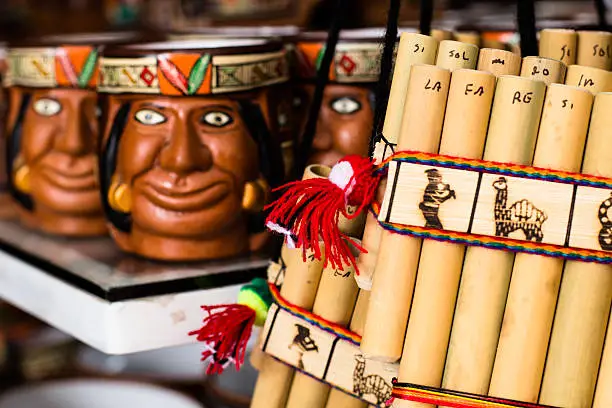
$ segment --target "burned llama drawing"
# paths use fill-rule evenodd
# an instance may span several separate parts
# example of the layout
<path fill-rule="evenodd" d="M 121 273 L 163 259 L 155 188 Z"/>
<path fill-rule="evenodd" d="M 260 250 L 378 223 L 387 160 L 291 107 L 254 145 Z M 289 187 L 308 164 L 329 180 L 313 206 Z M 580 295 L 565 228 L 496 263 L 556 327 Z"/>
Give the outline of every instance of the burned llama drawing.
<path fill-rule="evenodd" d="M 543 238 L 542 225 L 547 219 L 547 215 L 526 199 L 522 199 L 513 203 L 508 208 L 508 185 L 505 177 L 500 177 L 491 184 L 497 190 L 494 208 L 495 232 L 495 236 L 508 237 L 510 233 L 520 230 L 523 232 L 527 241 L 541 242 Z"/>
<path fill-rule="evenodd" d="M 608 215 L 608 211 L 612 206 L 612 192 L 610 197 L 603 201 L 600 206 L 598 212 L 598 219 L 602 227 L 599 232 L 598 236 L 600 245 L 603 250 L 612 250 L 612 221 Z"/>
<path fill-rule="evenodd" d="M 355 355 L 356 364 L 353 375 L 353 392 L 362 398 L 367 395 L 373 396 L 376 400 L 378 406 L 385 403 L 392 397 L 392 385 L 385 381 L 385 379 L 379 375 L 374 374 L 365 376 L 366 361 L 362 354 Z"/>

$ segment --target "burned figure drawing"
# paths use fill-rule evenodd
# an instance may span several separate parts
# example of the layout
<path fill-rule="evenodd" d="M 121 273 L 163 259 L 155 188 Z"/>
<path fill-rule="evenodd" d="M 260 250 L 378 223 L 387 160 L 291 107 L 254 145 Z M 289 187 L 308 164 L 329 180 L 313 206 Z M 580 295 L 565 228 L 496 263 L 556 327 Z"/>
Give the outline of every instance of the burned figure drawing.
<path fill-rule="evenodd" d="M 307 352 L 313 351 L 318 352 L 318 347 L 315 342 L 310 335 L 310 329 L 299 324 L 295 324 L 297 329 L 297 333 L 292 342 L 289 346 L 290 349 L 297 347 L 299 355 L 298 364 L 298 368 L 302 369 L 304 368 L 303 361 L 303 355 Z"/>
<path fill-rule="evenodd" d="M 443 182 L 441 173 L 436 168 L 425 170 L 428 179 L 428 183 L 425 189 L 422 200 L 419 204 L 419 207 L 426 221 L 425 227 L 430 228 L 442 229 L 443 227 L 438 215 L 440 205 L 451 198 L 456 199 L 455 191 L 451 188 L 449 184 Z"/>
<path fill-rule="evenodd" d="M 601 228 L 598 236 L 600 245 L 603 250 L 612 250 L 612 221 L 608 215 L 608 211 L 612 205 L 612 192 L 610 197 L 603 201 L 600 206 L 598 212 L 598 218 L 602 228 Z"/>
<path fill-rule="evenodd" d="M 527 241 L 541 242 L 543 238 L 542 225 L 547 219 L 547 215 L 528 200 L 524 199 L 515 202 L 508 207 L 507 203 L 508 195 L 508 185 L 505 177 L 499 177 L 492 185 L 497 191 L 495 199 L 494 211 L 495 227 L 495 236 L 508 237 L 510 233 L 520 230 L 523 232 Z"/>

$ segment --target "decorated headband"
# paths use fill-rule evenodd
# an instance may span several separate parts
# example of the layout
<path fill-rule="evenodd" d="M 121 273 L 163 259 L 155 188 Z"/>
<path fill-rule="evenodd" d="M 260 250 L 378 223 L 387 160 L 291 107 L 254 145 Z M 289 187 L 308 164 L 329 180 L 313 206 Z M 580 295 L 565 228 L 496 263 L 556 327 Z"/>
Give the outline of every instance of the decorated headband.
<path fill-rule="evenodd" d="M 100 62 L 100 82 L 97 91 L 105 93 L 124 93 L 155 94 L 179 96 L 217 94 L 252 90 L 288 81 L 288 66 L 285 53 L 279 46 L 278 51 L 266 52 L 249 52 L 249 47 L 237 48 L 227 48 L 219 47 L 197 50 L 153 52 L 144 57 L 128 57 L 104 56 Z"/>
<path fill-rule="evenodd" d="M 380 59 L 382 51 L 380 44 L 372 40 L 360 42 L 341 41 L 337 46 L 330 70 L 329 80 L 338 83 L 376 83 L 380 74 Z M 295 52 L 297 77 L 304 80 L 314 80 L 325 49 L 324 42 L 303 41 L 297 43 Z"/>
<path fill-rule="evenodd" d="M 99 51 L 95 46 L 79 46 L 34 47 L 11 48 L 8 52 L 8 68 L 4 86 L 19 86 L 43 88 L 56 88 L 60 87 L 88 89 L 95 88 L 97 81 L 96 75 Z"/>

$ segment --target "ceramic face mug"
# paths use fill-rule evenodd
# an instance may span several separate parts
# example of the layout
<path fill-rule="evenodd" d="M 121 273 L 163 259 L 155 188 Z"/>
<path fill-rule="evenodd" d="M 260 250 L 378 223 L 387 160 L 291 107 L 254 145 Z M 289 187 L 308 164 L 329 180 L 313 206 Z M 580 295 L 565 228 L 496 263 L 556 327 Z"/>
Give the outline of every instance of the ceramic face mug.
<path fill-rule="evenodd" d="M 104 210 L 114 239 L 123 250 L 154 259 L 174 261 L 222 258 L 244 253 L 254 247 L 249 224 L 260 217 L 269 187 L 279 184 L 283 179 L 282 161 L 276 137 L 274 95 L 277 84 L 287 81 L 287 64 L 282 44 L 258 40 L 226 40 L 155 43 L 108 50 L 101 62 L 100 94 L 106 95 L 105 130 L 100 152 L 100 181 Z"/>
<path fill-rule="evenodd" d="M 332 166 L 344 156 L 354 154 L 365 156 L 368 152 L 368 144 L 373 125 L 374 107 L 374 85 L 377 81 L 380 73 L 380 62 L 381 50 L 379 37 L 374 36 L 371 30 L 347 30 L 342 32 L 335 53 L 329 75 L 329 82 L 325 89 L 309 160 L 309 164 L 318 163 Z M 296 95 L 294 102 L 295 116 L 299 118 L 303 128 L 307 115 L 309 103 L 313 95 L 317 68 L 323 56 L 325 43 L 320 33 L 303 33 L 298 41 L 295 54 L 297 75 L 301 83 L 301 95 Z"/>
<path fill-rule="evenodd" d="M 86 45 L 42 47 L 31 46 L 10 49 L 8 58 L 9 66 L 5 83 L 9 88 L 9 112 L 7 134 L 7 169 L 9 174 L 8 187 L 19 208 L 20 218 L 26 225 L 51 233 L 72 236 L 98 235 L 106 232 L 95 173 L 96 161 L 95 148 L 97 141 L 97 102 L 95 89 L 98 57 L 98 47 Z"/>

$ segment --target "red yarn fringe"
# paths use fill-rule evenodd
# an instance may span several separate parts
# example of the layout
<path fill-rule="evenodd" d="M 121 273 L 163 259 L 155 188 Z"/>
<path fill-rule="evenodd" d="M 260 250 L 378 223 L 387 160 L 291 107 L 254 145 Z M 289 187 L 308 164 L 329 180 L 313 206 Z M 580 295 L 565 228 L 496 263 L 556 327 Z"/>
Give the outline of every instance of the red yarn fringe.
<path fill-rule="evenodd" d="M 360 274 L 356 265 L 356 259 L 347 241 L 362 253 L 368 252 L 338 228 L 340 214 L 349 219 L 354 219 L 371 204 L 374 199 L 380 176 L 376 172 L 373 164 L 370 159 L 356 156 L 350 156 L 340 161 L 350 161 L 353 173 L 345 191 L 325 177 L 291 182 L 276 189 L 285 191 L 281 197 L 265 208 L 272 209 L 265 223 L 279 225 L 290 230 L 297 237 L 296 247 L 303 249 L 303 257 L 306 261 L 307 251 L 312 250 L 316 259 L 321 259 L 322 253 L 319 243 L 322 240 L 324 253 L 324 266 L 330 264 L 332 268 L 344 269 L 344 265 L 354 266 L 356 274 Z M 347 205 L 356 206 L 356 210 L 351 215 L 347 211 Z"/>
<path fill-rule="evenodd" d="M 256 316 L 255 311 L 245 305 L 233 304 L 225 304 L 227 305 L 200 306 L 207 314 L 203 321 L 203 326 L 198 330 L 192 331 L 188 335 L 197 335 L 197 340 L 206 344 L 206 349 L 202 354 L 202 361 L 211 360 L 207 369 L 207 374 L 221 374 L 228 365 L 234 363 L 238 371 L 245 360 L 247 343 L 250 337 Z"/>

